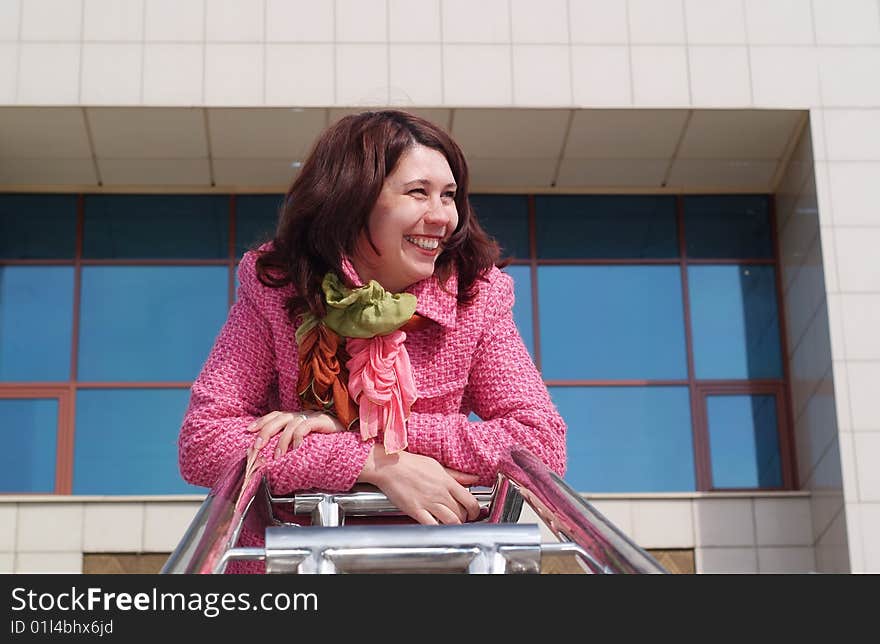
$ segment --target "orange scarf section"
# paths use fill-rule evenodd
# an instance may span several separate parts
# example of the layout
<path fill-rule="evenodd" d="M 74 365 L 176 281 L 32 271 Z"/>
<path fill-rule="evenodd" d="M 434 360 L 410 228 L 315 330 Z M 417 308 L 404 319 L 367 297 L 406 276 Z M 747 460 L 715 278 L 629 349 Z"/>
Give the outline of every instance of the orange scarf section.
<path fill-rule="evenodd" d="M 297 388 L 304 409 L 332 412 L 348 430 L 358 417 L 357 408 L 349 396 L 347 388 L 348 374 L 344 366 L 345 359 L 340 360 L 337 356 L 337 352 L 345 352 L 340 342 L 341 337 L 323 324 L 319 324 L 302 337 L 299 348 L 299 372 Z"/>

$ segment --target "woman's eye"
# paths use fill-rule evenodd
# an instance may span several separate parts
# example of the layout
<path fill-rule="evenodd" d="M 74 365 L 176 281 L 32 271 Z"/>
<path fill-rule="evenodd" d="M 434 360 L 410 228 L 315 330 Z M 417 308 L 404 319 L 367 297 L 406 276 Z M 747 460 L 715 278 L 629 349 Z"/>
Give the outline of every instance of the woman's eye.
<path fill-rule="evenodd" d="M 455 192 L 447 192 L 443 194 L 443 196 L 444 198 L 453 199 L 455 198 Z"/>
<path fill-rule="evenodd" d="M 423 195 L 425 195 L 428 193 L 422 188 L 415 188 L 411 190 L 410 189 L 410 194 L 415 193 Z"/>

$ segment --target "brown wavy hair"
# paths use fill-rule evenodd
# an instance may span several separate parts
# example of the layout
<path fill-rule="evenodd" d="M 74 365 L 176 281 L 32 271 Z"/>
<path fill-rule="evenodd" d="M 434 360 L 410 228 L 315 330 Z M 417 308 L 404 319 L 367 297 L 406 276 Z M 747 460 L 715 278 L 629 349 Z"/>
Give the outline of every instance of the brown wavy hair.
<path fill-rule="evenodd" d="M 468 194 L 469 172 L 463 152 L 448 134 L 427 120 L 403 111 L 387 110 L 366 112 L 344 117 L 322 132 L 286 194 L 271 248 L 261 252 L 257 260 L 257 276 L 264 285 L 275 288 L 293 284 L 296 293 L 286 303 L 291 320 L 308 310 L 320 317 L 325 311 L 321 281 L 329 270 L 348 281 L 342 270 L 342 259 L 353 256 L 359 236 L 365 232 L 369 243 L 375 247 L 368 228 L 369 216 L 380 195 L 385 178 L 393 172 L 402 155 L 416 144 L 437 150 L 445 156 L 458 187 L 454 199 L 459 217 L 458 225 L 435 264 L 435 274 L 443 286 L 454 272 L 458 275 L 457 298 L 460 304 L 468 304 L 474 296 L 476 281 L 494 265 L 500 265 L 500 247 L 480 226 L 470 205 Z"/>

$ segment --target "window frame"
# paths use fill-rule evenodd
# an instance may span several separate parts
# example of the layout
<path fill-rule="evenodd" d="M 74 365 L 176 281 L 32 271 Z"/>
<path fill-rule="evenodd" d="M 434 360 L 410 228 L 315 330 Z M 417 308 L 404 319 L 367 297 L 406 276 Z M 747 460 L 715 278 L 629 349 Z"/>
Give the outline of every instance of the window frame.
<path fill-rule="evenodd" d="M 0 400 L 56 400 L 58 404 L 58 413 L 56 427 L 56 443 L 54 495 L 71 495 L 72 485 L 74 422 L 74 390 L 69 384 L 58 385 L 35 383 L 4 383 L 0 388 Z M 34 495 L 38 496 L 46 493 L 18 491 L 0 493 L 0 497 L 5 496 Z"/>
<path fill-rule="evenodd" d="M 775 380 L 753 380 L 745 383 L 721 381 L 702 381 L 696 385 L 695 411 L 697 415 L 694 424 L 697 434 L 695 438 L 696 449 L 700 450 L 702 456 L 696 461 L 705 465 L 705 471 L 698 473 L 698 480 L 703 480 L 703 485 L 707 491 L 752 491 L 756 489 L 769 490 L 780 490 L 793 489 L 795 480 L 792 460 L 785 457 L 790 449 L 787 433 L 779 431 L 779 427 L 785 427 L 789 425 L 788 409 L 786 402 L 785 384 Z M 769 395 L 774 397 L 776 405 L 777 423 L 777 437 L 781 470 L 782 486 L 777 488 L 725 487 L 715 486 L 712 477 L 711 457 L 709 441 L 708 396 L 749 396 L 751 395 Z"/>

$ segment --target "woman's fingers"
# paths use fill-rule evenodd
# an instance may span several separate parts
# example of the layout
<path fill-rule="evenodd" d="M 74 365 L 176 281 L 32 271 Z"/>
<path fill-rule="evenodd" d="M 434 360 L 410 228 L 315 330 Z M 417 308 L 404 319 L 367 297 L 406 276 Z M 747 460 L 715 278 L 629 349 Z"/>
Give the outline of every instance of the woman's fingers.
<path fill-rule="evenodd" d="M 438 522 L 431 513 L 424 509 L 419 510 L 414 512 L 412 516 L 418 523 L 425 525 L 437 525 Z"/>
<path fill-rule="evenodd" d="M 259 437 L 263 439 L 263 444 L 265 444 L 275 435 L 282 431 L 292 422 L 300 422 L 307 416 L 299 412 L 293 414 L 289 413 L 284 413 L 280 414 L 266 423 L 259 433 Z"/>
<path fill-rule="evenodd" d="M 279 439 L 274 456 L 278 458 L 287 452 L 292 443 L 294 449 L 298 448 L 301 444 L 305 436 L 310 433 L 314 418 L 308 416 L 303 412 L 293 413 L 293 418 L 288 421 Z"/>
<path fill-rule="evenodd" d="M 311 433 L 332 433 L 339 431 L 330 417 L 324 415 L 308 416 L 303 413 L 295 413 L 293 419 L 289 420 L 285 426 L 278 443 L 276 451 L 276 458 L 287 452 L 289 448 L 296 449 L 301 446 L 306 436 Z"/>
<path fill-rule="evenodd" d="M 453 486 L 452 493 L 454 499 L 460 506 L 463 510 L 465 516 L 462 517 L 462 521 L 469 520 L 473 521 L 478 518 L 480 510 L 479 503 L 472 493 L 460 486 Z"/>
<path fill-rule="evenodd" d="M 459 516 L 457 511 L 445 504 L 438 503 L 432 506 L 430 511 L 439 523 L 446 525 L 456 525 L 462 523 L 462 516 Z M 453 503 L 452 505 L 456 507 L 458 511 L 461 511 L 461 507 Z"/>
<path fill-rule="evenodd" d="M 339 423 L 334 424 L 333 419 L 325 416 L 309 417 L 308 420 L 301 423 L 294 431 L 292 445 L 292 449 L 297 449 L 302 443 L 305 437 L 312 433 L 322 433 L 327 434 L 341 431 Z"/>
<path fill-rule="evenodd" d="M 291 447 L 295 449 L 301 445 L 305 437 L 311 432 L 330 433 L 346 430 L 341 423 L 332 416 L 325 413 L 287 412 L 276 411 L 265 415 L 249 425 L 245 430 L 252 433 L 258 432 L 253 445 L 258 450 L 267 444 L 271 438 L 277 434 L 282 433 L 275 451 L 276 458 L 283 454 Z"/>
<path fill-rule="evenodd" d="M 276 447 L 274 455 L 276 459 L 280 457 L 287 452 L 289 446 L 296 428 L 300 424 L 304 424 L 305 421 L 301 418 L 295 418 L 297 419 L 290 420 L 281 433 Z"/>
<path fill-rule="evenodd" d="M 296 428 L 293 433 L 293 441 L 292 443 L 293 449 L 297 449 L 302 443 L 304 439 L 308 434 L 313 432 L 324 433 L 331 433 L 336 430 L 332 425 L 328 428 L 326 423 L 320 417 L 304 419 Z"/>
<path fill-rule="evenodd" d="M 301 446 L 305 437 L 311 433 L 332 433 L 339 431 L 330 418 L 324 416 L 310 417 L 300 416 L 294 421 L 295 425 L 292 431 L 290 447 L 295 450 Z"/>
<path fill-rule="evenodd" d="M 445 491 L 437 493 L 433 501 L 426 499 L 424 507 L 440 524 L 451 525 L 464 523 L 468 518 L 471 512 L 467 504 L 472 500 L 478 511 L 478 505 L 472 495 L 456 483 L 450 482 Z"/>
<path fill-rule="evenodd" d="M 292 438 L 291 445 L 294 450 L 298 448 L 302 443 L 306 435 L 313 431 L 310 427 L 308 421 L 302 420 L 292 432 Z"/>
<path fill-rule="evenodd" d="M 380 445 L 374 445 L 359 481 L 375 484 L 400 510 L 420 523 L 430 525 L 437 523 L 456 524 L 479 518 L 480 509 L 477 500 L 456 478 L 468 484 L 474 483 L 479 479 L 476 475 L 468 474 L 442 466 L 436 459 L 403 451 L 389 457 Z"/>
<path fill-rule="evenodd" d="M 460 485 L 453 486 L 452 491 L 454 498 L 464 508 L 466 515 L 466 520 L 476 520 L 479 516 L 480 510 L 479 503 L 474 496 L 464 486 L 475 485 L 479 479 L 478 475 L 463 472 L 450 468 L 446 468 L 447 473 Z"/>
<path fill-rule="evenodd" d="M 247 427 L 245 431 L 253 433 L 259 431 L 263 427 L 265 423 L 283 413 L 279 411 L 274 411 L 259 418 L 254 421 Z"/>
<path fill-rule="evenodd" d="M 258 449 L 265 445 L 268 441 L 277 431 L 276 427 L 281 426 L 286 422 L 284 418 L 287 415 L 277 411 L 261 417 L 254 422 L 245 430 L 252 433 L 259 433 L 255 439 L 255 443 Z"/>

